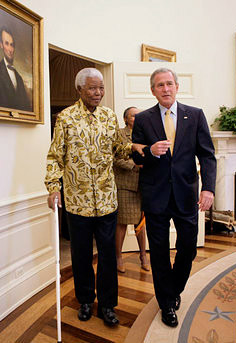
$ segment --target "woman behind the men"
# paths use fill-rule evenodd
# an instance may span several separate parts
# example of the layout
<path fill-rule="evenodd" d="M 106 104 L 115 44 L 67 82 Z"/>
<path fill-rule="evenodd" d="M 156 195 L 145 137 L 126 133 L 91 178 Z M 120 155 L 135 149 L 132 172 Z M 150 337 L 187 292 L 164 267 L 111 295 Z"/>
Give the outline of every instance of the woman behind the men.
<path fill-rule="evenodd" d="M 124 273 L 125 269 L 122 257 L 122 248 L 126 232 L 127 225 L 132 224 L 136 227 L 139 223 L 141 219 L 141 200 L 138 188 L 139 166 L 135 165 L 132 159 L 126 160 L 116 158 L 114 161 L 114 170 L 118 195 L 118 213 L 116 233 L 116 245 L 117 267 L 118 271 Z M 131 142 L 131 134 L 135 117 L 135 115 L 140 111 L 135 107 L 129 107 L 124 112 L 124 119 L 126 126 L 122 129 L 120 131 L 124 142 Z M 145 243 L 146 239 L 145 234 L 145 228 L 144 228 L 137 234 L 137 239 L 140 251 L 140 255 L 141 267 L 145 270 L 149 271 L 149 263 L 146 254 Z"/>

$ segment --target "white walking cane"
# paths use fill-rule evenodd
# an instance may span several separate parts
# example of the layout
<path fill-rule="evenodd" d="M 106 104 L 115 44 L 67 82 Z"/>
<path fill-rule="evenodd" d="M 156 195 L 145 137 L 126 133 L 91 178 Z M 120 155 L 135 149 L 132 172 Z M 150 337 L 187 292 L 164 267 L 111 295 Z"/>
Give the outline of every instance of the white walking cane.
<path fill-rule="evenodd" d="M 55 198 L 55 210 L 54 214 L 55 230 L 55 234 L 56 254 L 56 289 L 57 309 L 57 331 L 58 343 L 62 343 L 61 336 L 61 314 L 60 295 L 60 251 L 59 230 L 58 211 L 58 198 Z"/>

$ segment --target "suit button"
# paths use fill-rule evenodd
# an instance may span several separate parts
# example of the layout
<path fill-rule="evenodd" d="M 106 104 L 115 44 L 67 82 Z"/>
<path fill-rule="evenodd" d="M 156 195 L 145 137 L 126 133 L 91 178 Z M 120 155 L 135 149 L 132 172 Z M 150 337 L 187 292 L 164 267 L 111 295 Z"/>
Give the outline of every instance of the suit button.
<path fill-rule="evenodd" d="M 169 179 L 169 183 L 172 183 L 172 179 Z"/>

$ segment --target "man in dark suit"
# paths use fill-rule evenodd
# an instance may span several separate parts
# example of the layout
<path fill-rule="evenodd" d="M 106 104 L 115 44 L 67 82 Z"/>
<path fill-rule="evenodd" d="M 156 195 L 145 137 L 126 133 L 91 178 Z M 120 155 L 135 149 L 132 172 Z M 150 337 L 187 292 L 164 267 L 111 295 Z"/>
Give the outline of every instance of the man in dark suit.
<path fill-rule="evenodd" d="M 162 311 L 162 321 L 167 325 L 173 327 L 179 325 L 176 313 L 180 305 L 180 294 L 184 289 L 191 270 L 192 262 L 196 255 L 198 227 L 198 208 L 202 211 L 208 210 L 213 203 L 216 177 L 216 162 L 213 145 L 205 116 L 201 109 L 181 104 L 176 101 L 176 94 L 179 87 L 176 74 L 171 70 L 163 68 L 155 71 L 151 77 L 151 92 L 160 102 L 155 106 L 136 115 L 133 131 L 133 142 L 147 145 L 143 150 L 143 156 L 134 153 L 133 157 L 136 164 L 144 166 L 140 170 L 140 186 L 142 197 L 142 206 L 146 219 L 146 227 L 149 243 L 153 278 L 156 298 Z M 176 250 L 177 250 L 173 267 L 170 262 L 169 243 L 169 230 L 171 217 L 173 219 L 177 233 Z M 200 164 L 202 187 L 199 197 L 198 186 L 198 175 L 196 165 L 196 156 Z"/>
<path fill-rule="evenodd" d="M 0 32 L 0 47 L 2 48 L 4 56 L 0 63 L 0 107 L 4 107 L 19 110 L 32 111 L 32 107 L 29 101 L 22 78 L 16 70 L 13 65 L 15 48 L 15 44 L 13 36 L 11 32 L 7 27 L 3 27 Z"/>

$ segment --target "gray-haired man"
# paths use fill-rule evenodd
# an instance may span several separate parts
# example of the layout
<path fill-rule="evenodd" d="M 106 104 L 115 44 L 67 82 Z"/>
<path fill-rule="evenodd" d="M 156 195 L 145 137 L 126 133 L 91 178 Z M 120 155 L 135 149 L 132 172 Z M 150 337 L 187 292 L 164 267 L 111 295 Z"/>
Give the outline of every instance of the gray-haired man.
<path fill-rule="evenodd" d="M 142 145 L 122 144 L 119 135 L 117 117 L 111 109 L 98 106 L 104 94 L 103 76 L 96 68 L 85 68 L 78 73 L 75 80 L 75 86 L 81 98 L 73 105 L 62 111 L 57 118 L 53 140 L 48 154 L 47 165 L 47 172 L 45 183 L 50 194 L 48 200 L 49 207 L 54 209 L 56 196 L 59 198 L 59 207 L 61 203 L 59 178 L 63 177 L 64 194 L 71 242 L 72 263 L 76 297 L 81 305 L 78 314 L 79 319 L 85 321 L 91 318 L 93 304 L 96 296 L 95 291 L 95 276 L 92 264 L 93 258 L 93 236 L 95 237 L 98 253 L 97 282 L 98 316 L 104 320 L 105 324 L 112 326 L 119 324 L 114 308 L 117 304 L 118 285 L 117 280 L 117 271 L 115 247 L 115 237 L 117 210 L 117 198 L 115 181 L 113 171 L 113 156 L 118 155 L 127 159 L 132 150 L 136 150 L 142 153 Z"/>

